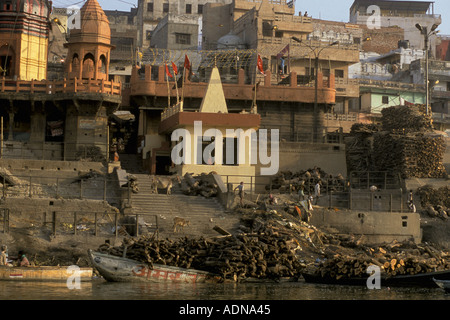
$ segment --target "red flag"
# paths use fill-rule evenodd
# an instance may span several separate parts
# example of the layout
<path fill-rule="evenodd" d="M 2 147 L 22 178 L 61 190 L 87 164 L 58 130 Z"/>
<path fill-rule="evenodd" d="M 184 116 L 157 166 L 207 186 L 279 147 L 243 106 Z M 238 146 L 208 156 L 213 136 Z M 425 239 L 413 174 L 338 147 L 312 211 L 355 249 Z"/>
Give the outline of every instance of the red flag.
<path fill-rule="evenodd" d="M 186 54 L 185 57 L 184 68 L 189 69 L 189 71 L 191 67 L 189 59 Z"/>
<path fill-rule="evenodd" d="M 166 69 L 166 73 L 168 77 L 173 78 L 173 77 L 169 71 L 168 66 L 167 64 L 165 65 Z"/>
<path fill-rule="evenodd" d="M 174 63 L 173 61 L 172 64 L 172 68 L 174 72 L 175 75 L 178 75 L 178 71 L 177 67 Z"/>
<path fill-rule="evenodd" d="M 265 74 L 263 68 L 263 62 L 259 54 L 258 55 L 257 62 L 257 66 L 259 70 L 261 73 L 262 74 L 264 75 Z"/>

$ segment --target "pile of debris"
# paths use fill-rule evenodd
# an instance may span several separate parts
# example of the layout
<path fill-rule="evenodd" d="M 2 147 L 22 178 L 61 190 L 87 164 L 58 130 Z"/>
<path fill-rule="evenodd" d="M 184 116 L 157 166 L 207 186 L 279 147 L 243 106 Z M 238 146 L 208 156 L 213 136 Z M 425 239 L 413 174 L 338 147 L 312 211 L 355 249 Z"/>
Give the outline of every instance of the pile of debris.
<path fill-rule="evenodd" d="M 235 235 L 221 236 L 210 238 L 181 238 L 177 240 L 157 240 L 150 236 L 142 236 L 138 238 L 126 238 L 121 246 L 113 247 L 106 244 L 99 247 L 99 251 L 118 256 L 122 256 L 126 247 L 126 257 L 150 264 L 162 264 L 184 268 L 190 268 L 207 271 L 220 275 L 223 280 L 244 281 L 249 278 L 264 279 L 299 278 L 303 269 L 306 265 L 304 260 L 299 259 L 299 254 L 311 258 L 310 250 L 315 250 L 316 245 L 320 247 L 320 240 L 316 229 L 304 223 L 292 223 L 278 215 L 263 213 L 248 214 L 242 218 L 241 232 Z"/>
<path fill-rule="evenodd" d="M 277 190 L 281 193 L 297 193 L 302 188 L 305 195 L 314 194 L 314 187 L 319 182 L 321 183 L 323 191 L 343 191 L 346 185 L 346 180 L 341 174 L 333 175 L 323 171 L 319 166 L 311 169 L 303 170 L 296 172 L 287 171 L 281 172 L 272 179 L 271 184 L 266 186 L 266 190 Z"/>
<path fill-rule="evenodd" d="M 401 243 L 396 241 L 377 247 L 365 246 L 357 241 L 350 241 L 346 243 L 341 243 L 342 246 L 351 246 L 352 252 L 340 250 L 328 252 L 328 258 L 321 261 L 315 270 L 314 274 L 319 274 L 325 278 L 338 279 L 348 277 L 367 277 L 367 268 L 371 265 L 376 265 L 387 277 L 399 275 L 413 275 L 421 273 L 450 270 L 450 253 L 438 250 L 431 246 L 425 243 L 421 244 L 416 244 L 411 241 L 406 241 Z"/>
<path fill-rule="evenodd" d="M 420 187 L 416 190 L 416 193 L 419 197 L 421 206 L 429 216 L 434 217 L 438 217 L 442 219 L 448 219 L 450 212 L 450 187 L 446 186 L 442 187 L 436 189 L 429 185 L 424 186 Z"/>
<path fill-rule="evenodd" d="M 184 175 L 181 188 L 182 192 L 186 195 L 195 196 L 200 195 L 207 198 L 217 196 L 219 190 L 218 189 L 217 181 L 214 178 L 214 172 L 207 174 L 203 173 L 199 175 L 194 176 L 193 174 L 187 173 Z"/>

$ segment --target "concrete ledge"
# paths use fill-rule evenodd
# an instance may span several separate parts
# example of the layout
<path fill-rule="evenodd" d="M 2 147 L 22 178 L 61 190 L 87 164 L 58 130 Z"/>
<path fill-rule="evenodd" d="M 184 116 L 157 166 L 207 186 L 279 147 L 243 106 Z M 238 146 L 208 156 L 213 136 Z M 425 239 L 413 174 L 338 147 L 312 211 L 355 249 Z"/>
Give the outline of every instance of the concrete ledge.
<path fill-rule="evenodd" d="M 337 230 L 337 233 L 341 233 L 357 235 L 364 235 L 364 243 L 388 243 L 394 240 L 400 241 L 413 240 L 417 243 L 420 243 L 422 238 L 422 231 L 420 227 L 420 215 L 417 213 L 398 213 L 362 211 L 350 211 L 346 210 L 338 211 L 319 208 L 315 208 L 312 212 L 311 223 L 320 228 L 329 227 Z"/>

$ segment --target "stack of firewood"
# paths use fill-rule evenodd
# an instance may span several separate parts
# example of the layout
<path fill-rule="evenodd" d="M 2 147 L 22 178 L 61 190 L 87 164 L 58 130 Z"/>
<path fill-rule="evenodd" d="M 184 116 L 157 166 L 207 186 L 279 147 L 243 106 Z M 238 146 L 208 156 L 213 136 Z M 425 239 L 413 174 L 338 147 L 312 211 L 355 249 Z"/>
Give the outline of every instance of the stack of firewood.
<path fill-rule="evenodd" d="M 366 124 L 356 123 L 351 127 L 350 136 L 345 139 L 346 149 L 346 157 L 347 167 L 349 172 L 354 172 L 369 171 L 373 170 L 372 149 L 372 138 L 374 134 L 380 131 L 380 127 L 374 124 Z"/>
<path fill-rule="evenodd" d="M 412 275 L 429 272 L 449 270 L 450 266 L 449 254 L 438 250 L 433 247 L 426 244 L 416 244 L 412 242 L 405 242 L 401 243 L 394 241 L 394 242 L 377 247 L 366 246 L 353 242 L 353 247 L 360 249 L 358 255 L 354 255 L 337 251 L 324 250 L 329 254 L 329 259 L 322 261 L 316 270 L 316 273 L 328 278 L 338 279 L 348 277 L 368 277 L 367 270 L 369 266 L 374 265 L 379 267 L 387 276 L 406 275 Z"/>
<path fill-rule="evenodd" d="M 374 167 L 375 171 L 387 171 L 400 173 L 402 177 L 406 178 L 410 177 L 423 178 L 437 178 L 445 176 L 446 172 L 443 163 L 443 157 L 446 146 L 444 138 L 440 135 L 429 133 L 421 133 L 395 134 L 386 132 L 382 132 L 374 135 L 373 146 L 373 152 Z"/>
<path fill-rule="evenodd" d="M 184 268 L 189 268 L 206 271 L 220 275 L 225 280 L 243 281 L 247 278 L 267 279 L 294 278 L 299 278 L 304 266 L 297 253 L 302 252 L 309 256 L 307 247 L 320 246 L 320 239 L 313 235 L 316 231 L 313 227 L 300 223 L 294 226 L 286 222 L 280 224 L 281 219 L 273 219 L 267 220 L 261 215 L 243 217 L 241 228 L 242 233 L 211 238 L 181 238 L 177 240 L 158 240 L 148 235 L 137 238 L 126 238 L 121 246 L 113 247 L 107 244 L 101 245 L 98 250 L 107 253 L 118 256 L 125 256 L 132 259 L 150 264 L 162 264 Z"/>
<path fill-rule="evenodd" d="M 349 171 L 384 171 L 398 173 L 404 178 L 439 178 L 447 176 L 443 161 L 446 146 L 446 142 L 442 135 L 436 134 L 433 130 L 430 115 L 424 114 L 422 106 L 399 106 L 382 109 L 381 127 L 374 125 L 365 125 L 359 124 L 353 126 L 349 136 L 346 140 L 346 146 L 347 166 Z"/>
<path fill-rule="evenodd" d="M 397 106 L 386 108 L 381 111 L 382 115 L 382 130 L 384 131 L 401 133 L 424 132 L 433 132 L 432 119 L 430 114 L 426 114 L 424 105 L 415 105 L 413 106 Z"/>

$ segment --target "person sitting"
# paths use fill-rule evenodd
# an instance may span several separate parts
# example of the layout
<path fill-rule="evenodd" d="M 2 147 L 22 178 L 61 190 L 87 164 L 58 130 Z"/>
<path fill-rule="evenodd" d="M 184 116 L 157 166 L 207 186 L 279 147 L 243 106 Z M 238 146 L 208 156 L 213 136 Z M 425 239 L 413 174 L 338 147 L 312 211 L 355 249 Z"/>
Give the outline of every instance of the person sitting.
<path fill-rule="evenodd" d="M 30 263 L 25 254 L 23 251 L 19 251 L 18 256 L 18 260 L 17 262 L 20 267 L 26 266 L 30 266 Z"/>
<path fill-rule="evenodd" d="M 7 256 L 6 251 L 7 251 L 7 247 L 6 245 L 2 245 L 1 247 L 0 258 L 0 266 L 7 266 L 8 264 L 7 260 Z"/>

